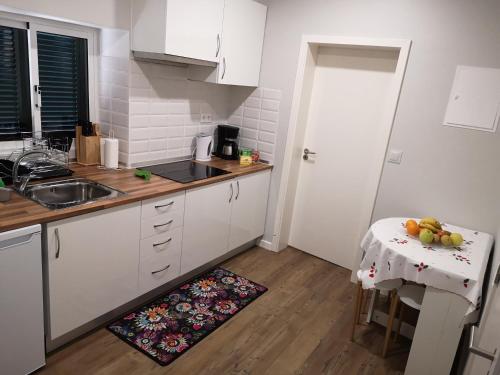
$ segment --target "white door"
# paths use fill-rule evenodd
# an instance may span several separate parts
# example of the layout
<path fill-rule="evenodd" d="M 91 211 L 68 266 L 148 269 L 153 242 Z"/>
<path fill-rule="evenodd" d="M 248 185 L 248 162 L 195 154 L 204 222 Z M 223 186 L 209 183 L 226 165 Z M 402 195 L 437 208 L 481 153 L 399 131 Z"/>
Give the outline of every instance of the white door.
<path fill-rule="evenodd" d="M 373 178 L 372 174 L 380 172 L 380 165 L 376 165 L 374 156 L 387 146 L 388 139 L 378 139 L 385 122 L 395 79 L 395 72 L 398 60 L 398 52 L 391 50 L 326 47 L 319 47 L 316 62 L 303 147 L 317 154 L 308 154 L 308 160 L 301 161 L 294 206 L 289 245 L 352 270 L 365 224 L 366 209 L 376 187 L 367 188 L 367 181 Z"/>
<path fill-rule="evenodd" d="M 244 176 L 233 181 L 233 185 L 235 193 L 232 203 L 231 212 L 229 246 L 229 250 L 234 249 L 264 234 L 265 219 L 267 207 L 270 178 L 270 171 L 266 171 L 260 173 Z"/>
<path fill-rule="evenodd" d="M 467 375 L 500 375 L 499 353 L 500 347 L 500 332 L 499 328 L 500 322 L 500 289 L 497 282 L 490 284 L 491 289 L 488 293 L 488 297 L 478 333 L 479 338 L 475 341 L 474 346 L 479 349 L 493 355 L 493 358 L 489 358 L 473 353 L 469 353 L 468 360 L 464 373 Z"/>
<path fill-rule="evenodd" d="M 187 191 L 185 199 L 185 210 L 183 236 L 181 263 L 181 274 L 184 274 L 226 253 L 228 248 L 229 226 L 231 202 L 234 197 L 235 192 L 230 181 L 225 181 L 220 183 Z"/>
<path fill-rule="evenodd" d="M 140 229 L 141 208 L 139 202 L 131 205 L 59 221 L 47 224 L 46 238 L 48 273 L 50 337 L 52 340 L 138 297 Z"/>
<path fill-rule="evenodd" d="M 215 62 L 219 61 L 220 48 L 224 9 L 224 0 L 167 0 L 166 17 L 166 29 L 165 52 L 167 54 Z"/>
<path fill-rule="evenodd" d="M 266 6 L 251 0 L 225 0 L 222 45 L 218 71 L 219 77 L 218 82 L 224 84 L 246 86 L 258 86 L 259 82 L 260 70 L 265 27 L 267 10 Z"/>

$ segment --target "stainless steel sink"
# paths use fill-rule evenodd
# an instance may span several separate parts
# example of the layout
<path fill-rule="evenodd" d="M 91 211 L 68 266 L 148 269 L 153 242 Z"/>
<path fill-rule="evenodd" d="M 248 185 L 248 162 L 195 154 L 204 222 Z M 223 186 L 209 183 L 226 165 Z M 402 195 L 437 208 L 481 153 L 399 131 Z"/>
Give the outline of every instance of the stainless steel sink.
<path fill-rule="evenodd" d="M 54 182 L 43 183 L 29 186 L 24 190 L 23 195 L 48 208 L 53 209 L 60 209 L 93 202 L 101 200 L 114 198 L 124 194 L 120 191 L 87 179 L 70 179 Z"/>

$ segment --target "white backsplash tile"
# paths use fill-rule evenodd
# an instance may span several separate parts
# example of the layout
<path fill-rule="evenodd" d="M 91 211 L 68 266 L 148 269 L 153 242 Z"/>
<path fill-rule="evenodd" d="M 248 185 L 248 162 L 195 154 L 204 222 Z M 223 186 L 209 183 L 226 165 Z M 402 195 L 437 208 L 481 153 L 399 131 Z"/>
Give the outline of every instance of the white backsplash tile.
<path fill-rule="evenodd" d="M 233 103 L 234 109 L 229 115 L 228 123 L 240 127 L 240 147 L 245 147 L 259 150 L 262 159 L 272 163 L 274 158 L 276 135 L 279 118 L 279 109 L 281 97 L 281 91 L 272 89 L 262 88 L 257 88 L 252 93 L 246 92 L 237 99 L 244 104 L 237 103 Z"/>
<path fill-rule="evenodd" d="M 203 132 L 213 134 L 218 123 L 229 123 L 240 127 L 240 146 L 259 150 L 263 160 L 273 161 L 281 95 L 279 90 L 260 88 L 250 91 L 231 109 L 230 102 L 233 98 L 233 87 L 191 81 L 187 80 L 187 68 L 142 62 L 127 58 L 101 57 L 98 88 L 99 92 L 98 120 L 106 136 L 112 127 L 115 135 L 120 141 L 120 162 L 130 165 L 171 158 L 186 157 L 191 155 L 196 134 Z M 200 123 L 201 114 L 211 114 L 212 123 Z"/>

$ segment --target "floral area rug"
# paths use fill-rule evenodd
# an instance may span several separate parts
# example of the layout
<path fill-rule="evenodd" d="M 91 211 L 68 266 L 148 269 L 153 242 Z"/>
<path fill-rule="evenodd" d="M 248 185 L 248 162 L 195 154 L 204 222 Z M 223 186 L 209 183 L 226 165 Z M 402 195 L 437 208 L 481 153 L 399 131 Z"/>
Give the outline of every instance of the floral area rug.
<path fill-rule="evenodd" d="M 221 268 L 217 268 L 195 278 L 185 284 L 152 302 L 140 308 L 108 326 L 109 330 L 130 345 L 144 353 L 163 366 L 167 365 L 191 348 L 265 292 L 267 288 Z"/>

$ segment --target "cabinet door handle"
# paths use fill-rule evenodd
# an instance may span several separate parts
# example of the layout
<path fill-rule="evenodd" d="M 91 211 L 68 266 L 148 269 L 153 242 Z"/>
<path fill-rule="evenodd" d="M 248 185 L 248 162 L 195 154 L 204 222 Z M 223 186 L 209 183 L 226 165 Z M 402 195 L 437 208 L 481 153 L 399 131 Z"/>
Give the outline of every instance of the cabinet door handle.
<path fill-rule="evenodd" d="M 231 182 L 230 186 L 230 190 L 231 194 L 230 193 L 229 203 L 231 203 L 233 196 L 234 191 L 233 193 L 233 186 Z"/>
<path fill-rule="evenodd" d="M 54 232 L 55 233 L 56 241 L 56 251 L 55 258 L 58 259 L 59 259 L 60 255 L 60 247 L 61 249 L 60 242 L 59 230 L 57 227 Z"/>
<path fill-rule="evenodd" d="M 226 60 L 224 56 L 223 61 L 223 70 L 221 78 L 221 80 L 223 80 L 225 76 L 226 72 Z"/>
<path fill-rule="evenodd" d="M 168 264 L 168 265 L 156 271 L 152 271 L 151 273 L 152 275 L 162 272 L 166 270 L 170 267 L 170 264 Z"/>
<path fill-rule="evenodd" d="M 172 219 L 167 222 L 162 224 L 156 224 L 152 227 L 156 228 L 166 226 L 172 223 L 173 223 L 174 220 Z"/>
<path fill-rule="evenodd" d="M 237 193 L 235 199 L 236 201 L 238 198 L 240 193 L 240 189 L 239 180 L 237 182 Z"/>
<path fill-rule="evenodd" d="M 172 238 L 167 239 L 166 241 L 159 243 L 155 243 L 154 242 L 153 247 L 161 246 L 166 244 L 172 241 Z"/>
<path fill-rule="evenodd" d="M 216 53 L 215 57 L 218 57 L 220 50 L 220 35 L 218 32 L 217 37 L 217 42 Z"/>
<path fill-rule="evenodd" d="M 174 203 L 174 201 L 172 201 L 166 204 L 159 205 L 155 205 L 155 209 L 156 209 L 172 206 Z"/>

